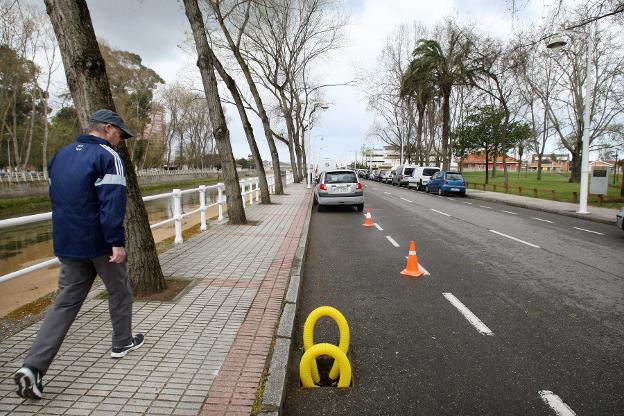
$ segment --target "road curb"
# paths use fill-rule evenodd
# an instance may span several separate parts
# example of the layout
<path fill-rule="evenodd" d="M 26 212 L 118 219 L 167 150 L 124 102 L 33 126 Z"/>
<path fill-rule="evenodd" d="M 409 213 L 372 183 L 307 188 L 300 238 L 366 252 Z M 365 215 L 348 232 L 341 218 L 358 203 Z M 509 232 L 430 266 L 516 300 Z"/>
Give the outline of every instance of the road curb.
<path fill-rule="evenodd" d="M 284 389 L 286 381 L 292 340 L 292 335 L 302 274 L 303 263 L 307 249 L 308 235 L 312 209 L 313 197 L 311 197 L 308 205 L 307 212 L 299 242 L 290 271 L 290 279 L 287 291 L 282 306 L 282 310 L 276 332 L 274 336 L 274 344 L 262 397 L 261 416 L 278 416 L 281 412 Z"/>
<path fill-rule="evenodd" d="M 612 220 L 608 220 L 604 218 L 597 217 L 590 214 L 579 214 L 574 211 L 566 210 L 553 207 L 544 206 L 539 204 L 527 202 L 500 199 L 495 197 L 491 197 L 486 194 L 476 192 L 474 193 L 469 190 L 467 194 L 470 198 L 487 201 L 501 203 L 522 208 L 538 210 L 539 211 L 553 213 L 600 223 L 609 224 L 615 224 L 615 213 Z"/>

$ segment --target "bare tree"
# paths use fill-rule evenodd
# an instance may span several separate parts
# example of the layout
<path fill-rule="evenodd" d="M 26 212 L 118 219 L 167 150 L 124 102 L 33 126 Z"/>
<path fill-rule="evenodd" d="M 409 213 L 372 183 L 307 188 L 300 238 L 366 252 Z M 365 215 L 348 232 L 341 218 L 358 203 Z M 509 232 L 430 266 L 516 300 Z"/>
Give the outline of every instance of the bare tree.
<path fill-rule="evenodd" d="M 201 74 L 210 117 L 213 128 L 213 134 L 219 150 L 222 166 L 226 191 L 229 221 L 232 224 L 242 224 L 247 223 L 241 195 L 240 186 L 231 147 L 229 132 L 219 95 L 218 87 L 214 71 L 213 53 L 208 42 L 203 17 L 196 0 L 184 0 L 186 14 L 192 29 L 198 56 L 197 64 Z"/>
<path fill-rule="evenodd" d="M 100 53 L 94 32 L 88 8 L 85 0 L 45 0 L 46 8 L 54 29 L 59 45 L 69 88 L 70 88 L 81 127 L 86 130 L 88 126 L 88 116 L 97 109 L 104 108 L 115 109 L 106 73 L 105 64 Z M 135 171 L 126 146 L 123 141 L 116 147 L 126 166 L 128 201 L 125 222 L 126 231 L 128 235 L 127 242 L 129 275 L 135 292 L 142 293 L 159 292 L 167 286 L 162 273 L 144 204 L 142 200 Z"/>

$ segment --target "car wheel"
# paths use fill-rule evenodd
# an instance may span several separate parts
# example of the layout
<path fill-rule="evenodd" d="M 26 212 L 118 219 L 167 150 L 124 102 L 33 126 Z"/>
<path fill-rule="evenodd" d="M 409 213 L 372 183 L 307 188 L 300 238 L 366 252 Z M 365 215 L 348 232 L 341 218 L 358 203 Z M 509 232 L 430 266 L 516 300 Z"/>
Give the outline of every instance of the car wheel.
<path fill-rule="evenodd" d="M 425 188 L 425 192 L 427 193 L 431 192 L 430 191 L 428 184 Z"/>
<path fill-rule="evenodd" d="M 325 207 L 324 206 L 319 204 L 318 206 L 317 204 L 317 212 L 321 212 L 325 211 Z"/>
<path fill-rule="evenodd" d="M 462 193 L 460 193 L 460 197 L 463 197 L 461 198 L 466 197 L 466 193 L 464 192 Z"/>
<path fill-rule="evenodd" d="M 424 188 L 422 182 L 422 180 L 420 180 L 417 186 L 417 190 L 420 191 Z"/>
<path fill-rule="evenodd" d="M 318 205 L 318 202 L 316 198 L 313 198 L 313 205 L 316 206 Z"/>
<path fill-rule="evenodd" d="M 443 196 L 444 193 L 443 192 L 441 187 L 438 187 L 438 196 Z"/>
<path fill-rule="evenodd" d="M 364 204 L 359 204 L 357 205 L 356 206 L 358 212 L 363 212 L 364 206 Z"/>

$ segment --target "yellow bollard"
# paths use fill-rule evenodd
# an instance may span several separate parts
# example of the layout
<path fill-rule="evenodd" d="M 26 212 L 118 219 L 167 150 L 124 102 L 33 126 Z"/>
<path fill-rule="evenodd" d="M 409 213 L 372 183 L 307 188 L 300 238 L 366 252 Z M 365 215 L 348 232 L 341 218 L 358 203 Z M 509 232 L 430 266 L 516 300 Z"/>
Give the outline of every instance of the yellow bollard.
<path fill-rule="evenodd" d="M 304 351 L 308 351 L 314 344 L 314 328 L 319 318 L 326 316 L 332 318 L 336 323 L 338 327 L 340 336 L 338 348 L 346 355 L 349 346 L 350 338 L 349 326 L 344 316 L 335 308 L 328 306 L 321 306 L 312 311 L 307 318 L 304 325 L 303 341 L 304 343 Z M 320 377 L 316 361 L 313 361 L 311 366 L 312 376 L 315 383 L 320 383 Z M 339 367 L 335 361 L 330 372 L 329 376 L 333 381 L 339 376 Z"/>
<path fill-rule="evenodd" d="M 350 363 L 345 353 L 338 347 L 332 344 L 326 343 L 322 343 L 311 346 L 311 348 L 307 349 L 301 359 L 299 372 L 302 385 L 307 388 L 316 387 L 312 379 L 311 370 L 313 364 L 315 364 L 317 357 L 323 355 L 331 356 L 335 360 L 334 362 L 339 370 L 340 377 L 338 381 L 338 387 L 343 388 L 349 387 L 351 382 L 351 368 Z"/>

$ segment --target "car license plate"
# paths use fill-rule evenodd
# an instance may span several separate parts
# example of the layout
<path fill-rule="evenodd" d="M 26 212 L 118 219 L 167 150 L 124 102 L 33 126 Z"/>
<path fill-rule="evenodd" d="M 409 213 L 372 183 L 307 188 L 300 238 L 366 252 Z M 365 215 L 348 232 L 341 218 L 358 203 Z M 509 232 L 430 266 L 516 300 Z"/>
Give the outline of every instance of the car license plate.
<path fill-rule="evenodd" d="M 336 186 L 335 191 L 339 193 L 348 193 L 349 191 L 349 187 L 347 186 Z"/>
<path fill-rule="evenodd" d="M 459 192 L 459 188 L 451 188 L 451 191 L 454 192 Z"/>

